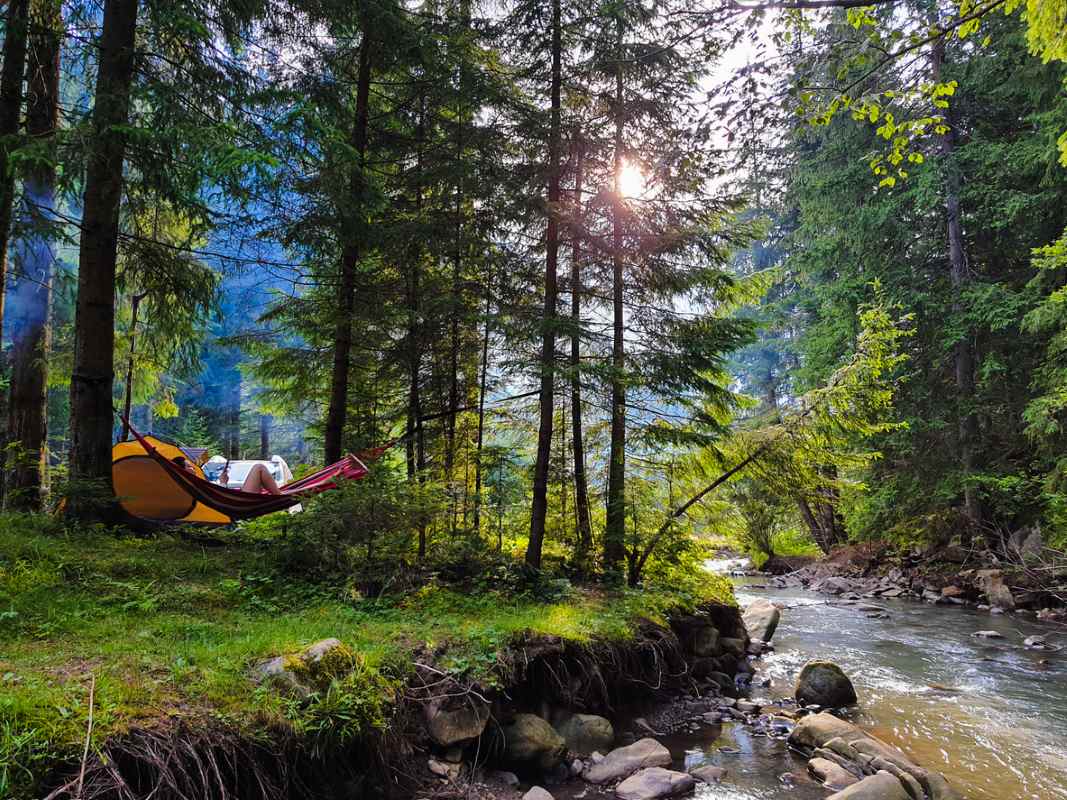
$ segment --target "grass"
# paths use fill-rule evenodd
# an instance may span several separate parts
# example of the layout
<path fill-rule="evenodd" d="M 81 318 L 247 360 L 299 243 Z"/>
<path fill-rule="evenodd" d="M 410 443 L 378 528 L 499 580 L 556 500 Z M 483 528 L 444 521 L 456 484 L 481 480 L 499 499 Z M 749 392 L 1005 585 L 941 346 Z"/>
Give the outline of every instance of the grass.
<path fill-rule="evenodd" d="M 733 602 L 728 583 L 710 577 L 695 589 L 622 592 L 563 589 L 549 602 L 497 592 L 463 593 L 433 582 L 410 594 L 379 601 L 365 599 L 343 585 L 289 580 L 275 570 L 263 543 L 209 549 L 174 538 L 124 538 L 102 530 L 69 531 L 42 517 L 2 515 L 0 519 L 0 797 L 22 793 L 52 763 L 78 752 L 85 736 L 91 683 L 95 682 L 93 743 L 98 746 L 109 736 L 167 719 L 215 720 L 254 736 L 281 725 L 300 733 L 322 728 L 340 694 L 300 705 L 249 681 L 249 666 L 260 659 L 297 651 L 319 638 L 338 637 L 358 656 L 360 667 L 344 688 L 362 710 L 358 726 L 385 724 L 392 692 L 401 684 L 417 649 L 439 652 L 437 665 L 492 685 L 499 653 L 518 635 L 527 632 L 554 635 L 579 642 L 628 639 L 640 618 L 662 619 L 665 611 L 707 600 Z"/>

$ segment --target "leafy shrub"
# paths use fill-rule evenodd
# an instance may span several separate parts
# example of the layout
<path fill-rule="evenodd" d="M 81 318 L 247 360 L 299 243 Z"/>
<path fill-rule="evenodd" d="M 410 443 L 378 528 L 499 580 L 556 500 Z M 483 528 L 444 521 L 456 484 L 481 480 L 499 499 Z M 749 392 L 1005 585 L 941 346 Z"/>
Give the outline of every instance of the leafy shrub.
<path fill-rule="evenodd" d="M 433 508 L 432 497 L 415 483 L 406 481 L 387 470 L 375 470 L 361 480 L 346 482 L 337 489 L 317 496 L 302 513 L 290 516 L 284 523 L 284 537 L 278 549 L 279 564 L 284 570 L 322 578 L 356 576 L 357 582 L 367 585 L 365 590 L 374 595 L 386 588 L 397 571 L 413 557 L 419 526 L 427 523 Z"/>

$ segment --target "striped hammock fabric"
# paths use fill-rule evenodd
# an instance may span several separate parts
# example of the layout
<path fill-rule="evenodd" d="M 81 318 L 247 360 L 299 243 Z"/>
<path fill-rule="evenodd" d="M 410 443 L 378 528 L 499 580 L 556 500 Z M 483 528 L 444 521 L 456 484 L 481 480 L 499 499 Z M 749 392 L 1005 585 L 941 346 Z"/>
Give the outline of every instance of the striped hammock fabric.
<path fill-rule="evenodd" d="M 222 487 L 187 470 L 159 452 L 154 444 L 131 426 L 130 431 L 145 450 L 148 455 L 158 462 L 170 478 L 195 500 L 235 520 L 249 519 L 293 507 L 309 496 L 338 487 L 339 481 L 360 479 L 369 473 L 367 466 L 357 456 L 347 455 L 339 461 L 300 480 L 281 487 L 282 494 L 254 493 Z"/>

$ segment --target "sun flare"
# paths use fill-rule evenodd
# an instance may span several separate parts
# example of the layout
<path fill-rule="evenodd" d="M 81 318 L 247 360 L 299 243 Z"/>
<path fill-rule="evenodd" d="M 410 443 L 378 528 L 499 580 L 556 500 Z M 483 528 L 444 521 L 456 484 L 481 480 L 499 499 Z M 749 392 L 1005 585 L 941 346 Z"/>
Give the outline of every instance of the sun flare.
<path fill-rule="evenodd" d="M 646 187 L 646 180 L 644 175 L 638 166 L 628 161 L 623 161 L 619 174 L 618 185 L 620 194 L 624 197 L 639 197 L 644 194 Z"/>

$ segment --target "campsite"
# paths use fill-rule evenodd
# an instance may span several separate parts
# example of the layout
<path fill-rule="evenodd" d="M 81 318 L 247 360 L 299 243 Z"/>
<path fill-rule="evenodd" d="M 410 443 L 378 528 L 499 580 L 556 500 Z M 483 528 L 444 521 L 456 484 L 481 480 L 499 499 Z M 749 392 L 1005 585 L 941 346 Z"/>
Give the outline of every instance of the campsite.
<path fill-rule="evenodd" d="M 0 5 L 0 800 L 1067 800 L 1067 0 L 1 0 Z"/>

